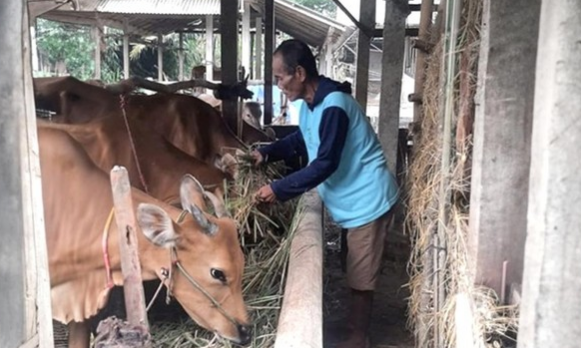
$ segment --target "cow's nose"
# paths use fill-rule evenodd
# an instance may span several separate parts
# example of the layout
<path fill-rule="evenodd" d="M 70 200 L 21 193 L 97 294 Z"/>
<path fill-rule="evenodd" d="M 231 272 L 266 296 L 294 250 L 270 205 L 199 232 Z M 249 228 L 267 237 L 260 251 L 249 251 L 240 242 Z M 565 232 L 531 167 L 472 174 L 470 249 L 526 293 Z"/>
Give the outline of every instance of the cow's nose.
<path fill-rule="evenodd" d="M 252 336 L 251 327 L 247 325 L 242 325 L 238 324 L 237 327 L 239 335 L 240 341 L 240 345 L 247 345 L 251 340 Z"/>

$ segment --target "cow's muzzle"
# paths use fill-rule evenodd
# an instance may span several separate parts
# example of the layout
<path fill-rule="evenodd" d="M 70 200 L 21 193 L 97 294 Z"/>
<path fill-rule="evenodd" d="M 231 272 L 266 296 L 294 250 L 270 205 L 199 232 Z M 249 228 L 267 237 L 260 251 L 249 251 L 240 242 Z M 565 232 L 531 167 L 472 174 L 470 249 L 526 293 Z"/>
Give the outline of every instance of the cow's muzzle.
<path fill-rule="evenodd" d="M 239 336 L 239 340 L 238 344 L 242 345 L 246 345 L 251 342 L 252 336 L 251 327 L 247 325 L 242 325 L 238 324 L 237 327 L 238 332 Z"/>

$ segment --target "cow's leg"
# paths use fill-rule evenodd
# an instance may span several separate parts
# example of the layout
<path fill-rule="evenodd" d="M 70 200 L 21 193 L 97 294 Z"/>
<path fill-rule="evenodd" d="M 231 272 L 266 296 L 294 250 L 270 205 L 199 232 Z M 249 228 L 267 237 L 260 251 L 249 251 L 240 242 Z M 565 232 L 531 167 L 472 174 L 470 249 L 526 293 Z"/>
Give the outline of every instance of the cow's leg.
<path fill-rule="evenodd" d="M 68 324 L 69 332 L 69 348 L 89 348 L 90 344 L 90 332 L 89 328 L 88 321 L 78 322 L 73 321 Z"/>

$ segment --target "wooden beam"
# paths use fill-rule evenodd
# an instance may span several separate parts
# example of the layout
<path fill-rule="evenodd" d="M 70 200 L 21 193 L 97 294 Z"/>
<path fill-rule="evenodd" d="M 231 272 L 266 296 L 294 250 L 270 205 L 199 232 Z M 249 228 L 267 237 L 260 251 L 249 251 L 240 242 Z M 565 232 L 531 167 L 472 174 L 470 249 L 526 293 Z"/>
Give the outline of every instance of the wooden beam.
<path fill-rule="evenodd" d="M 406 28 L 405 33 L 406 36 L 413 37 L 417 37 L 419 34 L 419 29 L 417 28 Z M 383 36 L 383 29 L 379 28 L 373 30 L 373 36 L 374 38 L 378 38 Z"/>
<path fill-rule="evenodd" d="M 115 166 L 111 171 L 110 175 L 115 213 L 115 220 L 117 225 L 123 283 L 127 320 L 131 324 L 136 326 L 139 325 L 149 329 L 141 271 L 141 267 L 138 254 L 138 248 L 137 227 L 131 191 L 131 187 L 128 176 L 127 170 L 123 167 Z"/>
<path fill-rule="evenodd" d="M 378 135 L 387 159 L 389 169 L 393 174 L 397 174 L 397 154 L 399 130 L 399 122 L 402 78 L 404 67 L 405 43 L 405 24 L 409 11 L 404 7 L 398 5 L 392 1 L 385 1 L 385 15 L 383 29 L 383 36 L 384 48 L 382 52 L 381 89 L 379 114 L 378 129 Z"/>
<path fill-rule="evenodd" d="M 220 22 L 221 42 L 221 55 L 222 83 L 232 85 L 236 83 L 238 79 L 238 6 L 237 1 L 221 1 L 221 18 Z M 238 114 L 237 100 L 225 100 L 222 104 L 222 112 L 225 119 L 231 130 L 236 134 L 238 126 L 237 118 Z"/>
<path fill-rule="evenodd" d="M 429 36 L 432 20 L 434 0 L 422 0 L 422 10 L 420 16 L 420 21 L 418 35 L 418 40 L 413 41 L 415 47 L 423 47 L 426 49 L 419 49 L 416 53 L 416 63 L 414 79 L 414 95 L 419 96 L 423 96 L 423 89 L 425 78 L 426 63 L 427 55 L 431 49 L 431 44 L 429 41 Z M 418 100 L 413 100 L 414 104 L 413 122 L 418 123 L 421 118 L 421 98 Z M 425 43 L 423 45 L 419 43 Z"/>
<path fill-rule="evenodd" d="M 357 47 L 356 64 L 355 97 L 362 108 L 364 113 L 366 112 L 368 94 L 369 72 L 369 66 L 370 50 L 371 36 L 365 31 L 360 29 L 358 35 Z M 360 1 L 360 20 L 363 26 L 366 27 L 375 28 L 376 19 L 375 18 L 376 9 L 375 5 L 375 1 Z"/>
<path fill-rule="evenodd" d="M 264 59 L 264 106 L 263 121 L 264 125 L 268 125 L 272 123 L 273 113 L 273 95 L 272 90 L 273 86 L 272 63 L 272 55 L 274 51 L 275 39 L 275 32 L 274 21 L 275 17 L 274 4 L 274 0 L 264 0 L 264 31 L 265 29 L 264 38 L 265 42 Z"/>
<path fill-rule="evenodd" d="M 357 20 L 350 12 L 341 2 L 340 0 L 332 0 L 342 12 L 343 11 L 346 16 L 357 26 L 360 31 L 364 33 L 368 37 L 373 37 L 373 31 L 375 28 L 375 17 L 372 26 L 370 26 L 366 23 L 363 23 L 362 16 L 363 11 L 362 9 L 368 6 L 372 1 L 360 0 L 360 6 L 361 10 L 360 15 L 360 21 Z M 373 7 L 373 12 L 375 12 L 375 2 L 369 7 Z"/>
<path fill-rule="evenodd" d="M 101 78 L 101 43 L 101 37 L 100 28 L 96 26 L 92 26 L 92 34 L 94 41 L 95 45 L 94 58 L 95 69 L 94 74 L 94 78 L 98 80 L 102 79 Z"/>
<path fill-rule="evenodd" d="M 179 81 L 185 80 L 184 79 L 184 56 L 183 39 L 183 35 L 185 35 L 181 32 L 177 35 L 179 35 L 179 43 L 178 60 L 179 68 L 178 77 Z"/>
<path fill-rule="evenodd" d="M 129 34 L 127 30 L 128 26 L 127 24 L 127 20 L 124 21 L 123 40 L 123 64 L 124 78 L 127 79 L 130 77 L 130 73 L 129 68 L 130 70 L 129 53 Z"/>
<path fill-rule="evenodd" d="M 323 233 L 322 214 L 323 216 L 322 203 L 315 189 L 303 195 L 301 202 L 304 208 L 301 214 L 297 229 L 290 248 L 289 264 L 284 293 L 284 300 L 282 305 L 275 344 L 274 348 L 297 348 L 302 347 L 323 348 L 323 333 L 322 329 L 323 323 L 322 303 L 323 285 L 322 279 L 323 249 L 322 237 Z"/>
<path fill-rule="evenodd" d="M 206 47 L 205 54 L 206 76 L 206 80 L 211 81 L 213 80 L 214 50 L 214 30 L 213 15 L 206 15 Z M 195 78 L 192 75 L 191 78 Z"/>
<path fill-rule="evenodd" d="M 255 67 L 253 79 L 257 80 L 261 80 L 263 75 L 263 70 L 262 61 L 264 56 L 263 47 L 263 40 L 262 25 L 263 27 L 262 17 L 257 17 L 255 25 L 256 30 L 255 39 L 255 51 L 254 55 L 255 59 Z"/>
<path fill-rule="evenodd" d="M 157 36 L 157 53 L 158 77 L 158 81 L 161 82 L 163 81 L 163 36 L 160 32 Z"/>
<path fill-rule="evenodd" d="M 0 298 L 0 347 L 18 347 L 24 343 L 37 343 L 43 347 L 53 347 L 52 322 L 46 240 L 43 218 L 42 190 L 40 176 L 39 152 L 36 130 L 36 118 L 33 94 L 28 12 L 25 2 L 18 0 L 5 0 L 0 7 L 0 40 L 4 46 L 0 53 L 0 58 L 3 63 L 0 67 L 0 91 L 12 91 L 0 99 L 0 107 L 2 111 L 0 133 L 0 196 L 0 235 L 6 237 L 0 245 L 0 267 L 2 296 Z"/>
<path fill-rule="evenodd" d="M 244 11 L 242 17 L 242 60 L 242 68 L 243 66 L 247 74 L 249 74 L 251 70 L 251 53 L 250 30 L 250 22 L 251 8 L 250 4 L 248 0 L 243 0 L 243 7 Z"/>

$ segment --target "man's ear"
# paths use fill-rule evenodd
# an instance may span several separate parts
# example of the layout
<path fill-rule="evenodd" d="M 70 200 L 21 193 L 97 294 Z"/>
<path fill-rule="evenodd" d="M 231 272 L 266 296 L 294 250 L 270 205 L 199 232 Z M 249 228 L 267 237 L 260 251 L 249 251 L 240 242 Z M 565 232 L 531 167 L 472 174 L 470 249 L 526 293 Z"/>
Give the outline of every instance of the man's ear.
<path fill-rule="evenodd" d="M 306 78 L 307 78 L 306 71 L 303 67 L 299 65 L 295 69 L 295 73 L 301 83 L 305 82 Z"/>

